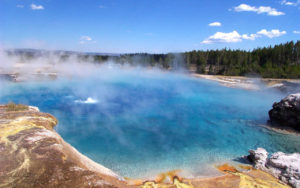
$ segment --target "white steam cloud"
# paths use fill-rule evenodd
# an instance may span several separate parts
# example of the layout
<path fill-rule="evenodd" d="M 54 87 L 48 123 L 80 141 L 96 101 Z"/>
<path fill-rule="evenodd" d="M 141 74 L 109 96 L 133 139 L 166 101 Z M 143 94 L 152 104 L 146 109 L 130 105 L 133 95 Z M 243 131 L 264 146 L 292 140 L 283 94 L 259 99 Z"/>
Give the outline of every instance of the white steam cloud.
<path fill-rule="evenodd" d="M 158 63 L 152 66 L 149 61 L 141 64 L 142 60 L 144 61 L 141 56 L 134 57 L 128 62 L 117 62 L 111 57 L 106 60 L 96 61 L 94 56 L 80 53 L 53 51 L 55 52 L 47 51 L 21 51 L 15 50 L 8 51 L 0 50 L 0 76 L 3 75 L 9 76 L 17 81 L 40 80 L 56 79 L 61 77 L 68 78 L 78 77 L 97 76 L 103 74 L 103 70 L 109 70 L 116 69 L 114 70 L 127 69 L 140 69 L 143 67 L 151 67 L 152 70 L 157 70 L 161 71 L 162 65 Z M 179 54 L 173 54 L 174 57 L 170 63 L 174 71 L 183 72 L 185 69 L 182 63 L 184 61 L 182 56 Z M 85 35 L 84 39 L 89 41 L 93 40 Z M 81 99 L 88 103 L 94 101 L 87 99 Z M 142 69 L 146 71 L 149 69 Z"/>

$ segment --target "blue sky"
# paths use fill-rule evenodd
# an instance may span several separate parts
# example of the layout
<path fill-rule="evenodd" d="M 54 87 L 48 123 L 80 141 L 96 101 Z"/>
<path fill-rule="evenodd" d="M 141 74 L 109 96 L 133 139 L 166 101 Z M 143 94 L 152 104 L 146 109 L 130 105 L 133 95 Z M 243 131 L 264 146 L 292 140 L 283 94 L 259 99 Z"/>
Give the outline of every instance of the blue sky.
<path fill-rule="evenodd" d="M 294 40 L 300 40 L 300 0 L 250 0 L 246 1 L 238 0 L 108 0 L 0 0 L 0 47 L 5 48 L 37 48 L 54 50 L 68 50 L 118 53 L 141 52 L 159 53 L 188 51 L 193 50 L 220 49 L 225 47 L 235 49 L 252 49 L 258 47 L 272 45 Z"/>

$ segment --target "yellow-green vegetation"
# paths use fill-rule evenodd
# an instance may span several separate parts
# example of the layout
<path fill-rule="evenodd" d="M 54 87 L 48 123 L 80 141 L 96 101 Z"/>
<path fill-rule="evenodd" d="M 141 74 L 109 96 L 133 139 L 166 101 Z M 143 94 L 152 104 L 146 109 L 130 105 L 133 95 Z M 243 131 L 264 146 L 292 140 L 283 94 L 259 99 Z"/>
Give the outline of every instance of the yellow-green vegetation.
<path fill-rule="evenodd" d="M 20 104 L 16 104 L 12 102 L 9 103 L 5 105 L 7 111 L 21 111 L 28 110 L 29 107 L 25 105 Z"/>

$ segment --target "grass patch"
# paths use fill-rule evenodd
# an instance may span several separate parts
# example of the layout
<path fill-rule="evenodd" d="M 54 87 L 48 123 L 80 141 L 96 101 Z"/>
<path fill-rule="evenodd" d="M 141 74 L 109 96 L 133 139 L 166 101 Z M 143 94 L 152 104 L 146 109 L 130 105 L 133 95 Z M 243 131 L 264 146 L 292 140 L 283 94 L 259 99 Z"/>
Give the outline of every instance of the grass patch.
<path fill-rule="evenodd" d="M 9 103 L 5 105 L 7 111 L 24 111 L 29 109 L 29 107 L 25 105 L 20 104 L 16 104 L 12 102 Z"/>

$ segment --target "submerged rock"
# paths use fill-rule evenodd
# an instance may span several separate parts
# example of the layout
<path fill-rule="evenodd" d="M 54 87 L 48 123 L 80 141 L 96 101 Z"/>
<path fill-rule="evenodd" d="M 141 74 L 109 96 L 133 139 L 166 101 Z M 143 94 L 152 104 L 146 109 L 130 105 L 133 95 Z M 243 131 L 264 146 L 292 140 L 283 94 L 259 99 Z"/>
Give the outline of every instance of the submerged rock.
<path fill-rule="evenodd" d="M 52 128 L 58 123 L 55 118 L 49 114 L 39 112 L 37 108 L 32 107 L 24 108 L 15 108 L 15 111 L 9 110 L 7 106 L 0 105 L 0 187 L 74 187 L 127 187 L 127 184 L 116 174 L 109 169 L 91 160 L 80 153 L 74 148 L 64 141 Z"/>
<path fill-rule="evenodd" d="M 270 121 L 272 125 L 279 126 L 285 128 L 292 128 L 298 131 L 300 131 L 300 93 L 296 93 L 298 94 L 292 94 L 288 96 L 279 102 L 278 103 L 274 102 L 273 107 L 269 112 Z"/>
<path fill-rule="evenodd" d="M 286 183 L 287 183 L 293 187 L 298 188 L 300 188 L 300 154 L 298 153 L 291 154 L 287 154 L 280 152 L 274 153 L 270 158 L 266 157 L 268 154 L 266 150 L 262 148 L 258 148 L 257 150 L 251 150 L 249 151 L 250 155 L 247 157 L 252 160 L 253 163 L 255 168 L 262 170 L 267 172 Z"/>

